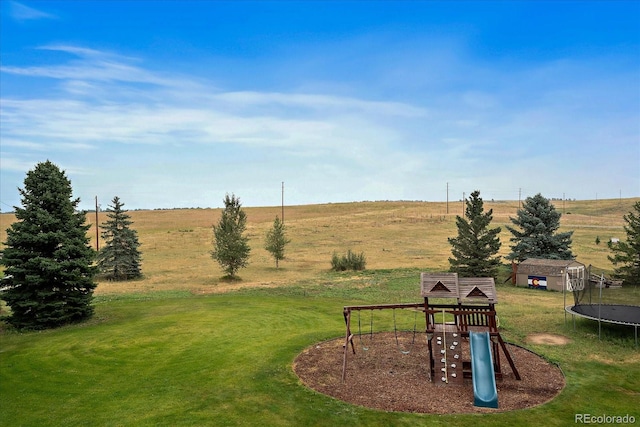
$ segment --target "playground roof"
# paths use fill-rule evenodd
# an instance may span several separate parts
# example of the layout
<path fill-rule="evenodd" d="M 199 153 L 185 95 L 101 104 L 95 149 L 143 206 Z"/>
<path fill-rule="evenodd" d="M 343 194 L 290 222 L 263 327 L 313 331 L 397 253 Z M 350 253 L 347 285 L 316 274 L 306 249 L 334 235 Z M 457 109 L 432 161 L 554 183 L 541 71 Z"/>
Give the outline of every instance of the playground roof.
<path fill-rule="evenodd" d="M 480 277 L 476 278 L 459 278 L 459 300 L 464 300 L 478 302 L 484 302 L 497 303 L 497 297 L 494 279 L 491 277 Z"/>
<path fill-rule="evenodd" d="M 421 275 L 421 293 L 423 297 L 446 298 L 458 298 L 458 277 L 457 273 L 423 273 Z"/>
<path fill-rule="evenodd" d="M 490 277 L 458 278 L 457 273 L 421 273 L 421 294 L 423 297 L 442 298 L 455 298 L 460 302 L 464 301 L 471 302 L 480 302 L 497 303 L 497 297 L 494 279 Z"/>

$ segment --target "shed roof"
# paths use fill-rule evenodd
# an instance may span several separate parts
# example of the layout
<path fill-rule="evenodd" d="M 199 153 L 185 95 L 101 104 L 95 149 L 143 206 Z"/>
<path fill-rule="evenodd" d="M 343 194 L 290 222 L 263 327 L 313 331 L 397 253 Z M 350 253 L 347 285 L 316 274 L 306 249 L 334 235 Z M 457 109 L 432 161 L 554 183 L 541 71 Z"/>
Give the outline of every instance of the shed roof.
<path fill-rule="evenodd" d="M 585 265 L 574 260 L 541 259 L 535 258 L 528 258 L 518 264 L 518 274 L 537 274 L 556 275 L 560 275 L 561 271 L 569 267 L 580 266 L 584 267 Z"/>

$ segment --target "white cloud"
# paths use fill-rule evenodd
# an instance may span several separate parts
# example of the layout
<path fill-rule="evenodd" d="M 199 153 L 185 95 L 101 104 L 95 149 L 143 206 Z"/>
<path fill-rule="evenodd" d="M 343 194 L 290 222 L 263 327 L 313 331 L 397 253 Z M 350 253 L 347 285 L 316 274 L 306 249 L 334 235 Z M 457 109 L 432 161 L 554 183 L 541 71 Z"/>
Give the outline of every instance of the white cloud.
<path fill-rule="evenodd" d="M 2 139 L 2 147 L 9 147 L 22 149 L 30 151 L 44 151 L 47 149 L 46 145 L 42 143 L 38 143 L 24 140 L 15 139 L 8 137 Z"/>
<path fill-rule="evenodd" d="M 240 92 L 220 92 L 210 86 L 178 77 L 159 77 L 156 73 L 123 63 L 124 59 L 94 50 L 69 46 L 49 46 L 45 48 L 67 52 L 83 57 L 78 63 L 35 67 L 3 67 L 2 72 L 35 77 L 47 77 L 60 80 L 68 96 L 49 99 L 7 99 L 3 102 L 2 111 L 5 134 L 22 140 L 35 141 L 47 138 L 66 144 L 107 142 L 112 143 L 171 144 L 176 142 L 205 144 L 228 143 L 263 148 L 283 148 L 302 156 L 315 156 L 321 153 L 356 158 L 366 152 L 365 148 L 397 132 L 379 122 L 381 118 L 401 117 L 410 119 L 423 118 L 428 115 L 425 109 L 407 103 L 371 101 L 333 95 L 244 91 Z M 156 83 L 156 87 L 123 86 L 119 83 Z"/>
<path fill-rule="evenodd" d="M 45 19 L 54 19 L 58 18 L 55 15 L 27 6 L 24 4 L 14 1 L 10 1 L 10 13 L 12 18 L 17 21 L 23 21 Z"/>
<path fill-rule="evenodd" d="M 26 160 L 19 159 L 14 157 L 3 155 L 0 160 L 0 164 L 4 172 L 10 171 L 15 172 L 20 172 L 25 173 L 28 171 L 33 169 L 35 165 L 33 162 Z"/>
<path fill-rule="evenodd" d="M 71 45 L 50 45 L 42 48 L 72 54 L 68 63 L 34 67 L 3 66 L 0 71 L 29 78 L 49 78 L 57 85 L 49 97 L 3 97 L 0 115 L 3 159 L 2 170 L 27 171 L 46 153 L 72 174 L 83 178 L 77 189 L 91 196 L 109 191 L 104 197 L 120 196 L 132 207 L 209 206 L 218 202 L 226 191 L 234 191 L 250 205 L 270 204 L 266 188 L 287 180 L 301 203 L 365 199 L 443 199 L 445 183 L 450 181 L 452 194 L 480 190 L 489 197 L 514 198 L 520 187 L 531 188 L 533 194 L 562 186 L 579 188 L 586 197 L 592 190 L 582 185 L 584 165 L 600 147 L 617 143 L 631 153 L 600 153 L 600 162 L 619 162 L 607 184 L 632 171 L 633 148 L 637 156 L 637 111 L 622 110 L 618 116 L 604 117 L 597 105 L 583 105 L 586 100 L 603 100 L 621 85 L 637 84 L 637 78 L 624 74 L 620 82 L 604 82 L 595 74 L 590 85 L 570 77 L 575 70 L 582 67 L 565 63 L 506 74 L 483 65 L 481 81 L 492 80 L 492 91 L 470 78 L 465 87 L 448 87 L 386 101 L 324 91 L 225 90 L 199 78 L 147 69 L 141 60 Z M 557 168 L 533 175 L 532 165 Z M 473 75 L 474 64 L 467 64 L 463 72 Z"/>
<path fill-rule="evenodd" d="M 422 117 L 429 116 L 426 109 L 405 103 L 393 102 L 368 101 L 349 97 L 301 93 L 254 92 L 243 91 L 241 92 L 229 92 L 218 94 L 216 98 L 233 104 L 246 106 L 257 105 L 278 105 L 316 110 L 356 110 L 368 113 L 390 116 Z"/>
<path fill-rule="evenodd" d="M 69 53 L 77 58 L 64 65 L 52 65 L 27 67 L 7 66 L 2 66 L 0 70 L 6 73 L 30 77 L 41 77 L 73 82 L 77 85 L 81 82 L 108 82 L 115 83 L 119 82 L 172 87 L 181 90 L 180 83 L 185 84 L 190 82 L 165 77 L 158 73 L 151 72 L 135 65 L 136 59 L 93 49 L 63 45 L 46 45 L 37 49 Z"/>

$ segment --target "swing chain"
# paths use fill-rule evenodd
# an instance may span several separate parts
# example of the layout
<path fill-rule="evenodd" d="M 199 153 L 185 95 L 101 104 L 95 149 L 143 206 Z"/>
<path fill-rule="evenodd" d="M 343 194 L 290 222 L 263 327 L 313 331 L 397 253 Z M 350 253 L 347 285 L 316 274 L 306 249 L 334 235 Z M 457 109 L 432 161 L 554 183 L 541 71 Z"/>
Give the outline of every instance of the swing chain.
<path fill-rule="evenodd" d="M 412 350 L 415 343 L 416 334 L 417 330 L 417 311 L 414 311 L 414 319 L 413 334 L 411 343 L 408 350 L 401 350 L 398 337 L 397 326 L 395 308 L 393 310 L 394 332 L 397 347 L 402 354 L 410 354 L 411 350 Z"/>
<path fill-rule="evenodd" d="M 362 338 L 361 321 L 361 314 L 360 316 L 361 311 L 359 309 L 358 311 L 358 335 L 362 350 L 364 351 L 368 351 L 369 347 L 364 345 L 364 342 Z M 371 343 L 373 338 L 373 310 L 371 310 L 370 313 L 370 327 L 369 332 L 370 338 L 369 342 Z"/>

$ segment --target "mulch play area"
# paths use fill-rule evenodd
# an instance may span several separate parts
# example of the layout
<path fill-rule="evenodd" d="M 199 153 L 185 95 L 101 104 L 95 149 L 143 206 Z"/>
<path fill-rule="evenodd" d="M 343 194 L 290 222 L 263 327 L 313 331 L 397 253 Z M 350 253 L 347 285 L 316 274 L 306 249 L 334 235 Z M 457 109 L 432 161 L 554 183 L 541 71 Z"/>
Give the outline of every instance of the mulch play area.
<path fill-rule="evenodd" d="M 531 352 L 518 346 L 506 344 L 522 379 L 516 380 L 507 363 L 502 364 L 503 379 L 497 380 L 498 400 L 498 410 L 474 406 L 474 395 L 471 379 L 466 379 L 460 384 L 447 384 L 439 380 L 429 381 L 429 352 L 424 337 L 400 348 L 392 332 L 375 333 L 365 347 L 355 339 L 356 355 L 349 351 L 346 381 L 342 381 L 344 337 L 316 344 L 304 350 L 296 359 L 293 366 L 294 371 L 306 386 L 319 392 L 356 405 L 388 411 L 440 414 L 500 412 L 533 407 L 547 402 L 557 396 L 566 384 L 560 368 Z"/>

